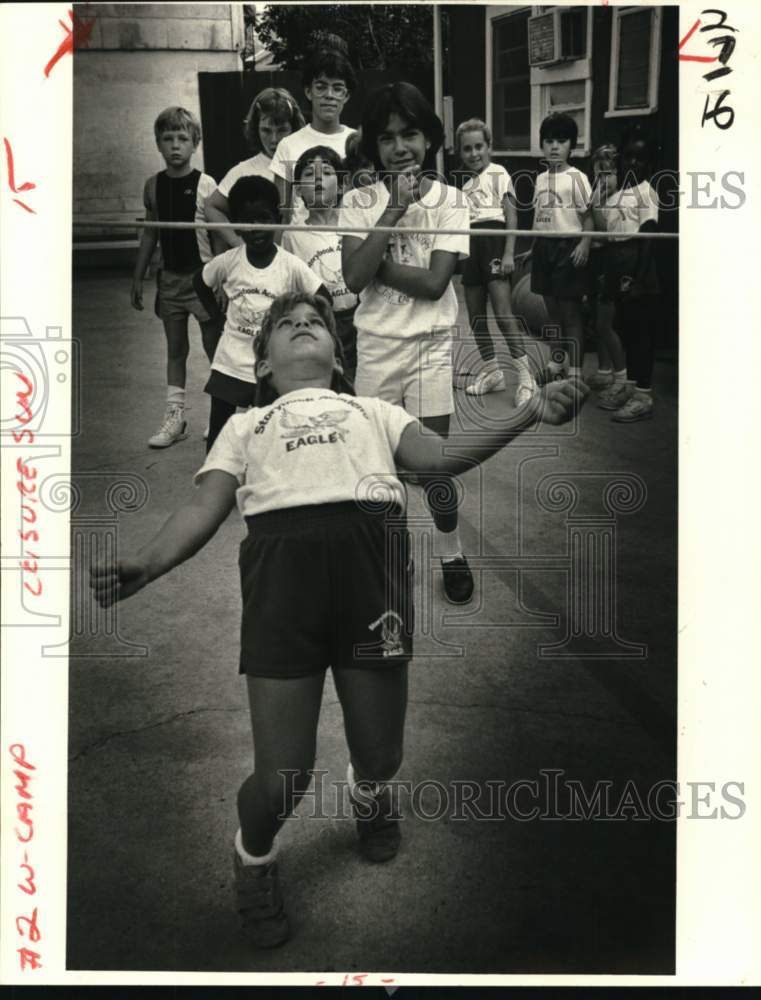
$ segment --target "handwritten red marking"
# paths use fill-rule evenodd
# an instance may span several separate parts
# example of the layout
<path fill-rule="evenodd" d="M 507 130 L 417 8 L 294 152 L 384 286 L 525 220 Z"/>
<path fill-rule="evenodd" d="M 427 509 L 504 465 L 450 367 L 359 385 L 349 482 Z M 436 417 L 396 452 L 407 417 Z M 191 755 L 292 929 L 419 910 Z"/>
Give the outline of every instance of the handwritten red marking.
<path fill-rule="evenodd" d="M 33 796 L 30 788 L 37 768 L 28 757 L 25 746 L 21 742 L 8 745 L 8 751 L 14 765 L 13 776 L 17 782 L 14 789 L 17 795 L 16 808 L 17 818 L 25 829 L 26 837 L 16 826 L 15 831 L 17 840 L 25 844 L 31 842 L 34 836 L 34 825 L 31 817 Z M 34 907 L 31 912 L 21 912 L 15 918 L 15 924 L 18 935 L 27 939 L 28 944 L 36 944 L 43 938 L 38 919 L 38 908 Z M 24 849 L 19 865 L 20 879 L 16 887 L 28 897 L 36 895 L 37 889 L 35 870 L 31 862 L 29 850 Z M 25 945 L 17 949 L 21 971 L 38 969 L 42 967 L 41 953 Z"/>
<path fill-rule="evenodd" d="M 679 60 L 704 63 L 709 63 L 717 61 L 718 57 L 699 56 L 691 55 L 683 55 L 681 52 L 682 49 L 702 23 L 698 18 L 679 44 Z"/>
<path fill-rule="evenodd" d="M 73 11 L 69 10 L 68 15 L 72 23 L 72 28 L 59 19 L 59 23 L 65 32 L 65 36 L 54 54 L 44 68 L 44 74 L 47 79 L 53 68 L 64 55 L 73 53 L 74 48 L 86 47 L 89 43 L 96 18 L 84 19 L 74 15 Z"/>
<path fill-rule="evenodd" d="M 29 969 L 37 969 L 42 968 L 41 955 L 37 952 L 31 950 L 24 947 L 17 949 L 20 959 L 20 966 L 22 971 Z"/>
<path fill-rule="evenodd" d="M 15 177 L 15 173 L 12 149 L 8 139 L 4 137 L 8 178 L 8 183 L 11 190 L 14 194 L 27 191 L 32 190 L 37 186 L 34 183 L 26 182 L 16 187 Z M 14 202 L 31 214 L 36 214 L 35 210 L 17 198 L 12 198 Z"/>
<path fill-rule="evenodd" d="M 37 517 L 35 509 L 30 505 L 38 502 L 36 480 L 38 472 L 35 466 L 19 457 L 16 464 L 18 475 L 16 486 L 23 499 L 21 510 L 22 523 L 35 524 Z M 43 590 L 42 581 L 39 577 L 38 554 L 24 547 L 18 563 L 22 571 L 23 588 L 34 597 L 39 597 Z M 29 423 L 34 415 L 29 401 L 34 391 L 34 383 L 22 372 L 16 372 L 17 377 L 23 384 L 23 390 L 17 391 L 16 398 L 19 409 L 17 419 L 20 424 Z M 25 530 L 19 529 L 18 533 L 23 541 L 39 542 L 39 533 L 34 529 Z M 14 439 L 20 444 L 19 438 L 25 434 L 29 435 L 29 443 L 34 444 L 34 434 L 29 428 L 19 434 L 14 433 Z M 27 574 L 34 578 L 30 580 L 26 578 Z"/>
<path fill-rule="evenodd" d="M 365 980 L 369 977 L 370 973 L 350 974 L 343 975 L 343 980 L 339 985 L 344 987 L 349 986 L 362 986 L 366 985 Z M 394 983 L 396 981 L 392 978 L 387 978 L 379 980 L 384 984 Z M 315 986 L 324 986 L 329 985 L 325 979 L 315 982 Z"/>

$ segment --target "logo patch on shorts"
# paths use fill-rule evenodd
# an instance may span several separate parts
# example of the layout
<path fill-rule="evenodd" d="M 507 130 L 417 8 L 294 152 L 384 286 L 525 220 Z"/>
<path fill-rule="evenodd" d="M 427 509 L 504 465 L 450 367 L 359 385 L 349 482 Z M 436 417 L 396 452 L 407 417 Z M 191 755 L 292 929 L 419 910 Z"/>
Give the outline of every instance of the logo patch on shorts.
<path fill-rule="evenodd" d="M 381 628 L 381 640 L 384 657 L 388 657 L 404 655 L 404 649 L 401 639 L 403 621 L 400 615 L 393 611 L 387 611 L 368 626 L 369 630 L 373 631 L 379 627 Z"/>
<path fill-rule="evenodd" d="M 501 258 L 494 258 L 489 262 L 490 273 L 492 276 L 499 277 L 501 274 Z"/>

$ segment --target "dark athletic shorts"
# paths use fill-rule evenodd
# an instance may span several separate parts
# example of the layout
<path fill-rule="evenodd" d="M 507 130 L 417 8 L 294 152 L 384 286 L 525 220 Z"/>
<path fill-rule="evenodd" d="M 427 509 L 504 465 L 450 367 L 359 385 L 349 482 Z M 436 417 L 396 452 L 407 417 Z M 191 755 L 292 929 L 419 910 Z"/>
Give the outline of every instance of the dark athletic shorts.
<path fill-rule="evenodd" d="M 292 678 L 311 675 L 332 668 L 382 668 L 410 661 L 414 620 L 409 537 L 403 513 L 397 508 L 374 513 L 350 501 L 277 510 L 245 518 L 250 532 L 241 544 L 239 560 L 242 591 L 242 614 L 240 672 L 252 676 Z"/>
<path fill-rule="evenodd" d="M 531 255 L 531 291 L 537 294 L 562 298 L 582 298 L 589 290 L 588 267 L 576 268 L 571 261 L 571 255 L 579 241 L 578 236 L 569 239 L 536 237 Z"/>
<path fill-rule="evenodd" d="M 496 280 L 510 280 L 501 274 L 501 263 L 505 247 L 505 236 L 480 236 L 470 235 L 469 256 L 463 263 L 462 272 L 462 286 L 485 286 L 490 282 Z M 471 228 L 506 229 L 505 223 L 501 220 L 485 220 L 473 223 Z"/>
<path fill-rule="evenodd" d="M 256 390 L 256 383 L 238 379 L 216 370 L 212 369 L 204 389 L 205 392 L 226 402 L 237 407 L 249 407 L 254 405 Z"/>
<path fill-rule="evenodd" d="M 614 300 L 620 297 L 622 277 L 634 277 L 639 268 L 639 255 L 642 248 L 640 242 L 636 240 L 610 241 L 604 249 L 604 284 L 606 295 Z M 658 295 L 659 287 L 654 260 L 651 256 L 650 266 L 644 274 L 638 276 L 638 280 L 633 297 Z"/>

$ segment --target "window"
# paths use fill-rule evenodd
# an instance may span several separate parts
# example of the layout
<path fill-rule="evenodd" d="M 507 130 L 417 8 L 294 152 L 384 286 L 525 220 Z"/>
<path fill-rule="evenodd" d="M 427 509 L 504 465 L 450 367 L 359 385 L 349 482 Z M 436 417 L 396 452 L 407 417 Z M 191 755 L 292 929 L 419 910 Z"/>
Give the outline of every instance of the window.
<path fill-rule="evenodd" d="M 564 111 L 576 120 L 579 128 L 578 155 L 589 153 L 591 102 L 592 20 L 590 7 L 575 6 L 562 8 L 555 6 L 512 7 L 486 6 L 486 120 L 492 129 L 494 154 L 534 158 L 543 155 L 537 139 L 541 120 L 552 111 Z M 562 60 L 546 65 L 529 65 L 529 18 L 551 12 L 558 31 L 549 38 L 555 49 L 562 46 Z M 546 49 L 546 39 L 534 39 L 536 51 L 540 40 Z"/>
<path fill-rule="evenodd" d="M 491 80 L 487 80 L 487 93 L 490 88 L 492 96 L 491 121 L 493 136 L 493 147 L 498 150 L 529 150 L 531 143 L 531 91 L 528 58 L 528 18 L 532 10 L 525 8 L 492 20 Z"/>
<path fill-rule="evenodd" d="M 658 69 L 660 49 L 660 10 L 650 7 L 613 8 L 611 51 L 611 66 L 607 117 L 616 116 L 649 114 L 657 111 L 658 91 Z"/>

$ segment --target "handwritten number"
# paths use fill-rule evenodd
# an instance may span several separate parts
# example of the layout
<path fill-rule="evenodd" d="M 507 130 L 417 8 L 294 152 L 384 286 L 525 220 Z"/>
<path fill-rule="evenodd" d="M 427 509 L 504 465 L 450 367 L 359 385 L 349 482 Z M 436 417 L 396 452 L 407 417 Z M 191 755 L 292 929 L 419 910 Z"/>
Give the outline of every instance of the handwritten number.
<path fill-rule="evenodd" d="M 730 90 L 725 90 L 719 96 L 713 109 L 709 110 L 709 103 L 712 95 L 707 95 L 701 123 L 702 128 L 707 120 L 713 120 L 714 124 L 721 130 L 725 130 L 731 127 L 735 118 L 735 112 L 731 107 L 727 106 L 722 107 L 724 99 L 729 96 Z"/>
<path fill-rule="evenodd" d="M 708 24 L 699 29 L 703 32 L 720 28 L 737 33 L 738 29 L 731 26 L 726 23 L 726 18 L 727 16 L 725 12 L 717 9 L 709 9 L 701 11 L 701 15 L 715 14 L 721 19 L 713 24 Z"/>

